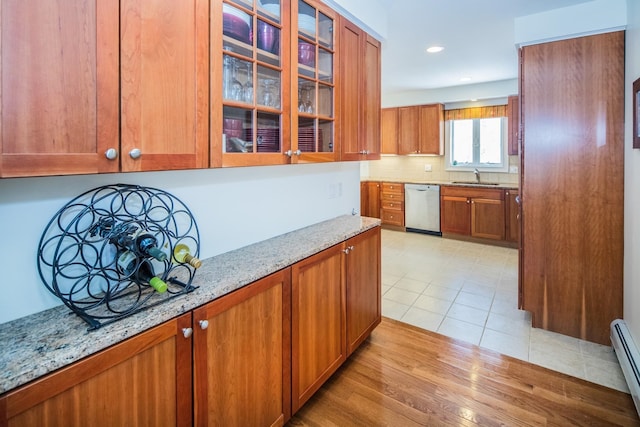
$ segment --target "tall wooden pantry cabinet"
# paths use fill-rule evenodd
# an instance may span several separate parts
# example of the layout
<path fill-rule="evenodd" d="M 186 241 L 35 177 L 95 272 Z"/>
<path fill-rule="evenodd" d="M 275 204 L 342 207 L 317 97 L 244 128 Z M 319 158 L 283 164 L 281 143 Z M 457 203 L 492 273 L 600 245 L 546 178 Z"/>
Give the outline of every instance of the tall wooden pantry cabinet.
<path fill-rule="evenodd" d="M 521 186 L 523 233 L 522 237 L 520 307 L 532 313 L 533 326 L 603 344 L 609 344 L 610 321 L 622 316 L 623 266 L 624 62 L 624 31 L 601 34 L 527 46 L 521 49 L 521 117 L 523 121 L 522 166 Z"/>

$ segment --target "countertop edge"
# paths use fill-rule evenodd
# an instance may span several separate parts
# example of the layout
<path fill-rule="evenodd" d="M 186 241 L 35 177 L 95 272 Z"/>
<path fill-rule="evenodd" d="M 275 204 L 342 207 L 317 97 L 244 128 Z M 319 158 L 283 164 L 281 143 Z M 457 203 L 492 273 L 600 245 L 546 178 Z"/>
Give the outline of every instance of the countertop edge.
<path fill-rule="evenodd" d="M 507 189 L 519 189 L 519 185 L 512 183 L 500 183 L 496 185 L 488 184 L 463 183 L 447 181 L 427 180 L 423 181 L 415 180 L 384 179 L 377 178 L 369 178 L 365 179 L 361 179 L 361 182 L 385 182 L 394 183 L 413 184 L 428 185 L 451 186 L 459 187 L 482 188 Z"/>
<path fill-rule="evenodd" d="M 381 221 L 375 218 L 345 215 L 318 223 L 203 260 L 191 284 L 199 287 L 191 293 L 177 297 L 93 331 L 88 331 L 88 325 L 63 305 L 8 322 L 0 325 L 0 389 L 2 394 L 98 352 L 247 285 L 312 255 L 380 225 Z"/>

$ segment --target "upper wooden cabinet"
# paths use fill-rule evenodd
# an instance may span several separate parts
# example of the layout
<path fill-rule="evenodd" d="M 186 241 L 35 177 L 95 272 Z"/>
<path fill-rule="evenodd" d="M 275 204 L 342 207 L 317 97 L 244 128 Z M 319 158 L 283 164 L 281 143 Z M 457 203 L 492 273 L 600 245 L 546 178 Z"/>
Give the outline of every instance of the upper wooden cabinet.
<path fill-rule="evenodd" d="M 381 43 L 345 18 L 339 17 L 340 30 L 339 51 L 340 65 L 338 101 L 339 108 L 341 160 L 374 160 L 380 158 L 380 135 L 381 71 L 380 65 L 381 57 Z"/>
<path fill-rule="evenodd" d="M 2 145 L 0 177 L 200 168 L 208 166 L 208 121 L 206 115 L 208 106 L 207 45 L 208 5 L 204 0 L 146 2 L 139 0 L 124 0 L 120 2 L 29 0 L 2 3 Z"/>
<path fill-rule="evenodd" d="M 119 149 L 119 60 L 119 3 L 94 0 L 77 1 L 23 0 L 2 3 L 0 34 L 1 41 L 0 86 L 1 112 L 0 177 L 7 177 L 114 172 L 119 171 L 119 162 L 106 159 L 105 152 L 110 148 Z"/>
<path fill-rule="evenodd" d="M 507 111 L 508 119 L 508 155 L 518 155 L 519 151 L 520 141 L 519 137 L 520 133 L 520 117 L 519 98 L 516 94 L 508 97 Z"/>
<path fill-rule="evenodd" d="M 442 155 L 444 151 L 444 108 L 442 104 L 431 104 L 398 108 L 398 154 L 404 155 L 409 154 L 421 154 Z"/>
<path fill-rule="evenodd" d="M 173 0 L 120 0 L 121 94 L 121 171 L 142 171 L 205 168 L 209 164 L 208 121 L 207 117 L 209 84 L 208 73 L 208 0 L 189 0 L 177 2 Z"/>
<path fill-rule="evenodd" d="M 381 110 L 381 154 L 398 154 L 398 108 L 386 108 Z"/>

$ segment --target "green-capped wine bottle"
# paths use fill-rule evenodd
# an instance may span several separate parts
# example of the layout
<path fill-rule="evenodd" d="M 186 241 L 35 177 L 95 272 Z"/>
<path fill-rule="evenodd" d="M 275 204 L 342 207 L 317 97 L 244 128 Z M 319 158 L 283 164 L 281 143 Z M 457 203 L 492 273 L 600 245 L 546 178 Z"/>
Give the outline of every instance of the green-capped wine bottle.
<path fill-rule="evenodd" d="M 163 280 L 156 276 L 151 263 L 148 259 L 144 258 L 140 259 L 134 252 L 128 250 L 123 252 L 118 256 L 117 263 L 118 267 L 123 274 L 141 284 L 147 284 L 157 291 L 159 293 L 164 293 L 167 289 L 167 285 Z"/>

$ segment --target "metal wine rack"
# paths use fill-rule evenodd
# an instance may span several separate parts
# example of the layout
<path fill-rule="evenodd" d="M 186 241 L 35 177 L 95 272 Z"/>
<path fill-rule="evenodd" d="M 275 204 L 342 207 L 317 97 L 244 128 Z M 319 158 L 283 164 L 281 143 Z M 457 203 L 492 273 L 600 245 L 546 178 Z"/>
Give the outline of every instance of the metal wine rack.
<path fill-rule="evenodd" d="M 69 202 L 55 214 L 45 229 L 40 241 L 38 253 L 38 272 L 45 286 L 76 314 L 89 324 L 89 330 L 93 330 L 196 289 L 191 283 L 196 271 L 190 264 L 178 262 L 172 255 L 177 244 L 188 245 L 192 256 L 197 257 L 199 253 L 199 234 L 196 222 L 188 208 L 176 197 L 163 190 L 135 185 L 116 184 L 99 187 L 84 193 Z M 167 255 L 163 262 L 151 257 L 140 257 L 132 272 L 125 273 L 118 266 L 118 255 L 124 250 L 114 242 L 113 232 L 132 233 L 137 231 L 152 235 L 157 240 L 157 247 Z M 167 292 L 159 293 L 146 283 L 135 278 L 142 262 L 151 264 L 155 275 L 167 283 Z"/>

